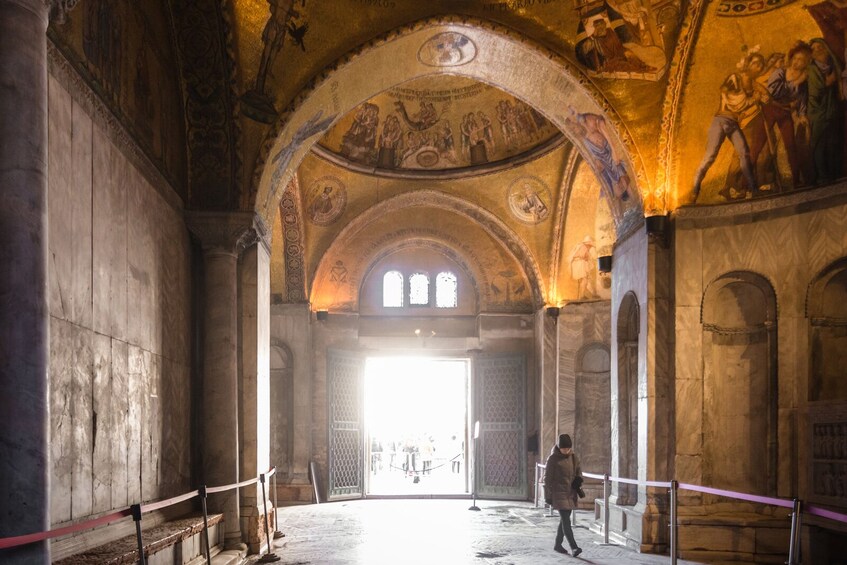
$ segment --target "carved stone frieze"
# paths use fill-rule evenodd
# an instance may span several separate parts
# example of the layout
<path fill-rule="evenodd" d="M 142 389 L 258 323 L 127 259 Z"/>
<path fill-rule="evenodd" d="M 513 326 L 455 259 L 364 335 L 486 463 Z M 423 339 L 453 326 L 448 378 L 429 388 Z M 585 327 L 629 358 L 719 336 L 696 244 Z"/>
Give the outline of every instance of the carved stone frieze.
<path fill-rule="evenodd" d="M 257 242 L 263 242 L 267 247 L 267 229 L 255 213 L 251 212 L 218 212 L 190 211 L 185 214 L 186 224 L 191 233 L 196 236 L 205 251 L 220 251 L 235 254 Z"/>

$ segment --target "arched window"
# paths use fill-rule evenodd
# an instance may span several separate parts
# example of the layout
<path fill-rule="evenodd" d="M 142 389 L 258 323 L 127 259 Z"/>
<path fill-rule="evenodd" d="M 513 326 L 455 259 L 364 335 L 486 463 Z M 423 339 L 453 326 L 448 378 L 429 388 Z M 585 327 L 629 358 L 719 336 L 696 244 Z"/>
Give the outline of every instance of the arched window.
<path fill-rule="evenodd" d="M 410 305 L 429 305 L 429 277 L 423 273 L 416 273 L 410 276 Z"/>
<path fill-rule="evenodd" d="M 457 278 L 452 272 L 442 272 L 437 275 L 436 282 L 436 306 L 439 308 L 453 308 L 457 307 Z"/>
<path fill-rule="evenodd" d="M 388 271 L 383 278 L 383 307 L 403 307 L 403 277 L 401 273 L 397 271 Z"/>

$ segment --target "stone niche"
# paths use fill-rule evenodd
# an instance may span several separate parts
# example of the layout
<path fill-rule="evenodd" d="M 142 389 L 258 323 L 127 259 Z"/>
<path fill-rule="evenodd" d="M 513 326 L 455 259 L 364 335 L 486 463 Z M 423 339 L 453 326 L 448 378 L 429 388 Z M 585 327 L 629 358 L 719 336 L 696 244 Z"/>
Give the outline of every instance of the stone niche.
<path fill-rule="evenodd" d="M 808 499 L 813 502 L 847 508 L 847 381 L 844 377 L 844 368 L 847 363 L 847 258 L 843 258 L 826 267 L 810 284 L 807 303 L 807 312 L 810 322 L 811 350 L 811 370 L 808 389 L 809 411 L 807 438 L 811 456 L 808 460 Z"/>
<path fill-rule="evenodd" d="M 776 335 L 776 298 L 772 287 L 765 277 L 749 272 L 732 272 L 719 277 L 706 290 L 703 302 L 704 393 L 704 482 L 712 486 L 765 495 L 775 495 L 777 462 L 776 439 L 777 428 Z"/>

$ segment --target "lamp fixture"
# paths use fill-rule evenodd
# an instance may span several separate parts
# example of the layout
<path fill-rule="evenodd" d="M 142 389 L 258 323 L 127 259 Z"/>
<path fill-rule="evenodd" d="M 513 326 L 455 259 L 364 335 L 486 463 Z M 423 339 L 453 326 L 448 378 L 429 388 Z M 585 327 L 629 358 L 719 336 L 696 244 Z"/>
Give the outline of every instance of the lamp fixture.
<path fill-rule="evenodd" d="M 612 255 L 606 255 L 604 256 L 598 256 L 598 271 L 602 273 L 610 273 L 612 270 Z"/>
<path fill-rule="evenodd" d="M 324 310 L 318 310 L 316 313 L 316 319 L 319 321 L 326 321 L 328 318 L 328 311 Z"/>

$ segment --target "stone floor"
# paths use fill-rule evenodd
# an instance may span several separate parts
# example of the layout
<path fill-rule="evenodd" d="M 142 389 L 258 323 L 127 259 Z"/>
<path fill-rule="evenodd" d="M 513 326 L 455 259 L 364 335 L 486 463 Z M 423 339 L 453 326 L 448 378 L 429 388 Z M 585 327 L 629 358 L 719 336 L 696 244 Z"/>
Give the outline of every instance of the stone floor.
<path fill-rule="evenodd" d="M 558 563 L 611 564 L 670 564 L 669 556 L 641 554 L 618 546 L 603 546 L 603 537 L 587 529 L 594 513 L 587 511 L 577 512 L 576 541 L 584 551 L 578 559 L 552 552 L 558 517 L 549 516 L 525 502 L 477 501 L 480 512 L 468 510 L 472 501 L 465 499 L 371 499 L 282 508 L 278 511 L 280 528 L 287 536 L 274 542 L 280 565 L 330 564 L 335 565 L 447 565 L 476 564 L 505 565 L 541 565 Z M 691 564 L 695 562 L 678 560 L 678 564 Z M 249 562 L 254 563 L 259 559 L 254 556 Z"/>

